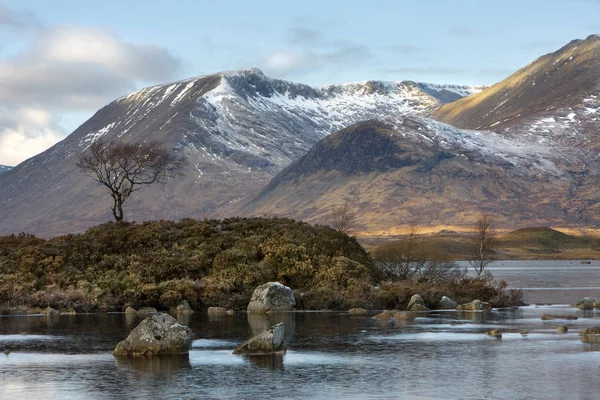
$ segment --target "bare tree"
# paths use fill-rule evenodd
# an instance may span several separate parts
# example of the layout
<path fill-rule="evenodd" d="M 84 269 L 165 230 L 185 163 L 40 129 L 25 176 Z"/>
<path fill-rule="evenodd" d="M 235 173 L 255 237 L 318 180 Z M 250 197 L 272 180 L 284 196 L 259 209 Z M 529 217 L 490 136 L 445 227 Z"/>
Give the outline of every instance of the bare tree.
<path fill-rule="evenodd" d="M 336 208 L 333 212 L 331 218 L 331 223 L 333 228 L 339 231 L 347 234 L 351 233 L 353 227 L 356 221 L 357 215 L 356 211 L 352 211 L 350 204 L 346 202 L 344 204 Z"/>
<path fill-rule="evenodd" d="M 495 234 L 493 226 L 493 219 L 487 214 L 481 213 L 472 228 L 472 231 L 469 238 L 472 250 L 472 258 L 468 261 L 479 277 L 483 273 L 487 265 L 494 260 L 494 248 Z"/>
<path fill-rule="evenodd" d="M 116 222 L 123 220 L 123 204 L 132 193 L 144 185 L 150 185 L 155 183 L 164 184 L 167 179 L 179 173 L 185 164 L 185 159 L 171 154 L 157 142 L 140 143 L 106 142 L 98 140 L 92 144 L 88 150 L 81 154 L 76 164 L 82 171 L 109 189 L 113 202 L 111 209 Z"/>
<path fill-rule="evenodd" d="M 393 279 L 410 279 L 427 282 L 433 284 L 437 284 L 447 281 L 461 278 L 465 272 L 455 263 L 439 252 L 426 247 L 419 236 L 418 228 L 415 224 L 411 224 L 407 235 L 401 240 L 385 244 L 374 250 L 372 256 L 377 266 L 385 272 Z"/>

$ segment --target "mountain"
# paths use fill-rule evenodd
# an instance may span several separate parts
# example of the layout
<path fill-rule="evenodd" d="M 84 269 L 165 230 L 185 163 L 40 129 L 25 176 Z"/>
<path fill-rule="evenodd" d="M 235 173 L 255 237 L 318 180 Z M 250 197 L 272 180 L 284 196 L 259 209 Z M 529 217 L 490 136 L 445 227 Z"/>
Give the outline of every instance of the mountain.
<path fill-rule="evenodd" d="M 480 211 L 490 212 L 499 226 L 536 225 L 545 222 L 560 224 L 587 224 L 600 220 L 597 214 L 597 194 L 577 187 L 584 164 L 593 165 L 593 158 L 586 158 L 579 150 L 550 143 L 540 142 L 531 137 L 508 139 L 495 132 L 463 130 L 419 116 L 405 116 L 379 120 L 365 121 L 341 130 L 320 141 L 305 155 L 280 172 L 259 195 L 242 208 L 243 213 L 265 214 L 292 217 L 315 223 L 330 223 L 333 212 L 347 202 L 352 210 L 358 210 L 357 227 L 362 232 L 388 231 L 410 224 L 433 226 L 465 226 L 475 219 Z M 591 188 L 592 182 L 599 177 L 598 167 L 586 173 L 585 187 Z"/>
<path fill-rule="evenodd" d="M 466 226 L 473 222 L 480 211 L 490 212 L 499 226 L 506 228 L 537 225 L 596 226 L 600 221 L 600 195 L 596 187 L 600 176 L 600 36 L 591 36 L 584 40 L 576 40 L 555 52 L 541 57 L 503 81 L 478 93 L 441 106 L 430 115 L 451 125 L 422 117 L 395 115 L 382 120 L 363 122 L 341 130 L 318 143 L 311 151 L 278 174 L 257 197 L 240 208 L 246 213 L 279 215 L 299 218 L 312 222 L 329 223 L 334 210 L 346 202 L 358 212 L 358 229 L 371 232 L 381 231 L 392 232 L 397 227 L 412 223 L 429 226 Z"/>
<path fill-rule="evenodd" d="M 18 165 L 11 173 L 0 175 L 0 234 L 25 231 L 45 236 L 81 231 L 89 226 L 111 219 L 109 193 L 75 168 L 77 157 L 97 139 L 131 141 L 159 140 L 170 150 L 188 157 L 189 165 L 183 175 L 170 180 L 165 187 L 145 187 L 125 203 L 125 218 L 130 220 L 196 218 L 230 215 L 242 199 L 254 197 L 277 172 L 305 153 L 318 141 L 334 131 L 363 120 L 399 114 L 417 114 L 430 113 L 442 104 L 479 91 L 484 88 L 462 86 L 426 84 L 411 82 L 383 82 L 375 81 L 315 87 L 269 78 L 256 68 L 209 75 L 143 89 L 122 97 L 104 107 L 65 139 L 46 151 Z"/>
<path fill-rule="evenodd" d="M 4 172 L 6 172 L 12 169 L 12 167 L 7 166 L 3 165 L 0 165 L 0 174 Z"/>
<path fill-rule="evenodd" d="M 585 124 L 588 118 L 597 118 L 596 110 L 600 99 L 600 35 L 593 35 L 584 40 L 575 40 L 555 52 L 542 56 L 504 80 L 475 95 L 442 106 L 433 114 L 434 118 L 460 128 L 504 130 L 509 131 L 514 127 L 527 126 L 532 133 L 550 130 L 556 131 L 574 129 L 572 125 Z"/>

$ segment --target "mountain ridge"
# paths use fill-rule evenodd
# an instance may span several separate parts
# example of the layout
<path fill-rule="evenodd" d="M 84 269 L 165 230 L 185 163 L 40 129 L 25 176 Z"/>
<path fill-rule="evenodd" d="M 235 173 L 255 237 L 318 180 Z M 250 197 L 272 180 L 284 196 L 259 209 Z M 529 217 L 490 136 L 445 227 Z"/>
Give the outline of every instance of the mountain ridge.
<path fill-rule="evenodd" d="M 191 217 L 200 218 L 211 217 L 230 212 L 236 203 L 257 193 L 277 172 L 310 149 L 315 143 L 331 132 L 358 121 L 400 113 L 423 113 L 431 111 L 441 103 L 432 93 L 445 100 L 453 90 L 478 91 L 467 87 L 427 85 L 427 94 L 414 82 L 386 83 L 371 81 L 315 88 L 307 85 L 268 78 L 258 69 L 246 69 L 208 75 L 142 89 L 121 97 L 103 107 L 65 139 L 46 151 L 20 164 L 11 173 L 0 178 L 0 233 L 27 231 L 43 235 L 81 231 L 87 227 L 110 219 L 106 193 L 75 168 L 77 156 L 98 139 L 132 141 L 159 140 L 169 150 L 187 157 L 190 163 L 183 176 L 169 181 L 164 188 L 147 187 L 126 203 L 126 218 L 135 220 Z"/>

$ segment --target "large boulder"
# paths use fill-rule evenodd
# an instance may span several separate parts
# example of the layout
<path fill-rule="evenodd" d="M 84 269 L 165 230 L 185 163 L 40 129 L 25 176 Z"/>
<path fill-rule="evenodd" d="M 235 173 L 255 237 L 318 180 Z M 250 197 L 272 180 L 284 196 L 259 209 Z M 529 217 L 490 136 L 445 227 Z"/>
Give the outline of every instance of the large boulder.
<path fill-rule="evenodd" d="M 477 299 L 476 299 L 472 301 L 472 302 L 459 305 L 456 308 L 456 310 L 463 311 L 491 311 L 491 307 L 488 302 L 483 302 Z"/>
<path fill-rule="evenodd" d="M 147 356 L 170 355 L 188 353 L 191 346 L 192 338 L 192 332 L 190 328 L 180 324 L 170 315 L 163 313 L 152 313 L 130 332 L 129 336 L 117 345 L 113 353 L 116 356 L 140 357 Z"/>
<path fill-rule="evenodd" d="M 586 297 L 579 299 L 576 303 L 572 304 L 572 307 L 575 307 L 580 309 L 581 310 L 592 310 L 594 309 L 594 305 L 596 302 L 596 300 L 590 297 Z"/>
<path fill-rule="evenodd" d="M 439 309 L 446 310 L 454 310 L 458 306 L 457 302 L 453 301 L 453 300 L 446 296 L 443 296 L 440 301 L 439 305 Z"/>
<path fill-rule="evenodd" d="M 286 349 L 284 338 L 285 330 L 284 323 L 279 323 L 272 326 L 268 329 L 251 338 L 237 347 L 233 352 L 233 354 L 243 354 L 254 355 L 261 354 L 284 353 Z"/>
<path fill-rule="evenodd" d="M 412 296 L 406 309 L 408 311 L 429 311 L 429 309 L 427 308 L 423 299 L 419 294 L 416 294 Z"/>
<path fill-rule="evenodd" d="M 253 292 L 250 303 L 248 304 L 247 311 L 250 313 L 260 313 L 282 311 L 288 311 L 292 310 L 295 304 L 295 300 L 292 289 L 278 282 L 270 282 L 257 287 Z"/>

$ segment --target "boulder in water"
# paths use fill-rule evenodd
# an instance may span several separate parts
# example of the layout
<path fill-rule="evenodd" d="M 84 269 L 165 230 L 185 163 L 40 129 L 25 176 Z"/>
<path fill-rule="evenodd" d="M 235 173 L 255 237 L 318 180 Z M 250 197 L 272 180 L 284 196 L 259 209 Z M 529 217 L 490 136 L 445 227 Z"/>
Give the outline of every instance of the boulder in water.
<path fill-rule="evenodd" d="M 246 354 L 250 355 L 265 354 L 282 353 L 286 351 L 284 339 L 285 328 L 283 323 L 279 323 L 251 338 L 237 347 L 233 352 L 233 354 Z"/>
<path fill-rule="evenodd" d="M 136 327 L 132 330 L 128 337 L 117 345 L 113 353 L 116 356 L 121 356 L 136 357 L 166 355 L 181 354 L 188 353 L 191 346 L 192 338 L 192 332 L 190 328 L 180 324 L 170 315 L 163 313 L 152 313 L 146 318 Z"/>
<path fill-rule="evenodd" d="M 596 302 L 596 300 L 590 297 L 585 297 L 580 299 L 575 303 L 571 305 L 582 310 L 592 310 L 594 309 L 594 305 Z"/>

